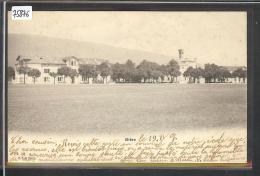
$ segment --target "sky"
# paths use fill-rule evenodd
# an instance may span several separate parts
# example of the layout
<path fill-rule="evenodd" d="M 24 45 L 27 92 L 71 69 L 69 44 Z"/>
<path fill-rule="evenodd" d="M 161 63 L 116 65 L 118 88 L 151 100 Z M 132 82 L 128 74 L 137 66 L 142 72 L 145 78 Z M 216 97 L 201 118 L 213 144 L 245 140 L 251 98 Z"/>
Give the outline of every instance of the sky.
<path fill-rule="evenodd" d="M 178 56 L 178 49 L 182 48 L 186 57 L 196 58 L 199 63 L 215 63 L 219 65 L 247 66 L 247 16 L 246 12 L 180 12 L 130 11 L 126 12 L 104 11 L 88 11 L 83 12 L 75 11 L 61 11 L 35 12 L 34 10 L 32 20 L 28 21 L 15 21 L 11 20 L 11 13 L 9 13 L 8 28 L 8 33 L 41 35 L 51 37 L 99 43 L 124 48 L 141 50 L 175 57 Z"/>

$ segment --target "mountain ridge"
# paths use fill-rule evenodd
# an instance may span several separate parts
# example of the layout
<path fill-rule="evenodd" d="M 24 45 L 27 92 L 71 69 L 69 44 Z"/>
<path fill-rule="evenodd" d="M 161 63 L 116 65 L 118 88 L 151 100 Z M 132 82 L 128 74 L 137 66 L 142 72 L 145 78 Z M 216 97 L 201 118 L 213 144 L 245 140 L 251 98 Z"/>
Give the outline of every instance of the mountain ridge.
<path fill-rule="evenodd" d="M 115 62 L 124 63 L 128 59 L 130 59 L 138 65 L 144 59 L 162 64 L 169 62 L 173 57 L 141 50 L 129 49 L 121 47 L 110 46 L 110 45 L 91 42 L 66 39 L 56 38 L 38 35 L 20 34 L 10 33 L 12 34 L 8 34 L 8 65 L 14 66 L 16 58 L 20 55 L 33 56 L 62 57 L 73 56 L 81 58 L 96 58 L 108 60 L 112 63 L 117 63 Z"/>

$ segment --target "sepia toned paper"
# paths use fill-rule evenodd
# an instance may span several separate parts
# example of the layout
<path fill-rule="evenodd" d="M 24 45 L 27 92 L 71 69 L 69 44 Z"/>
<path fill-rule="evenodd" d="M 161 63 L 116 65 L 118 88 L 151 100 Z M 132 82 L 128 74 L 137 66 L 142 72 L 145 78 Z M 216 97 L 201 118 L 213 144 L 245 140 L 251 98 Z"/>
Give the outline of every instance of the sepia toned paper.
<path fill-rule="evenodd" d="M 111 163 L 115 164 L 188 163 L 223 163 L 247 163 L 247 23 L 247 12 L 144 12 L 86 11 L 82 12 L 72 11 L 33 11 L 33 19 L 26 21 L 13 21 L 9 11 L 8 16 L 8 75 L 8 120 L 8 164 L 39 164 L 43 163 L 98 164 Z"/>

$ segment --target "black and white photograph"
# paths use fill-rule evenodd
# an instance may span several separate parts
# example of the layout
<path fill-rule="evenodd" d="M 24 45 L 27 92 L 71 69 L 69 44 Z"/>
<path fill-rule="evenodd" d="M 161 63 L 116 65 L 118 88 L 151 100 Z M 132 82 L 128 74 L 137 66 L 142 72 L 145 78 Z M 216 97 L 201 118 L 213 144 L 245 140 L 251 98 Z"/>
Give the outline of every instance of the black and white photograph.
<path fill-rule="evenodd" d="M 142 164 L 161 163 L 247 163 L 247 17 L 247 13 L 243 11 L 105 11 L 33 11 L 31 20 L 13 20 L 11 10 L 8 14 L 7 44 L 8 112 L 8 163 L 15 163 L 138 163 Z"/>

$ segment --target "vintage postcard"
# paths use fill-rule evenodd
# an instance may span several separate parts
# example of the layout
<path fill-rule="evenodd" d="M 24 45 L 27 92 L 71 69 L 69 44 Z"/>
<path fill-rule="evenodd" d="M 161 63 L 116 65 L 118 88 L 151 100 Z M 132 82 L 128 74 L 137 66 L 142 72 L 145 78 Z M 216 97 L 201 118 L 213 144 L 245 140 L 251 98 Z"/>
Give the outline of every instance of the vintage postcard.
<path fill-rule="evenodd" d="M 217 12 L 203 11 L 190 12 L 174 11 L 39 11 L 33 11 L 29 20 L 14 20 L 13 11 L 8 11 L 7 53 L 8 75 L 7 123 L 8 127 L 8 164 L 23 163 L 27 164 L 34 163 L 111 164 L 181 164 L 190 163 L 194 164 L 215 163 L 247 163 L 247 13 L 243 11 L 221 11 Z"/>

